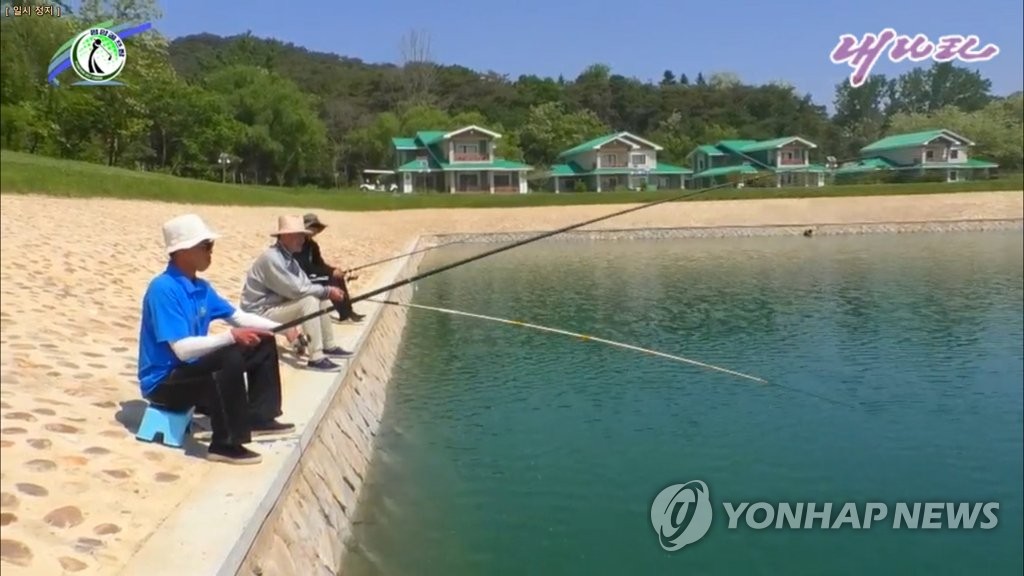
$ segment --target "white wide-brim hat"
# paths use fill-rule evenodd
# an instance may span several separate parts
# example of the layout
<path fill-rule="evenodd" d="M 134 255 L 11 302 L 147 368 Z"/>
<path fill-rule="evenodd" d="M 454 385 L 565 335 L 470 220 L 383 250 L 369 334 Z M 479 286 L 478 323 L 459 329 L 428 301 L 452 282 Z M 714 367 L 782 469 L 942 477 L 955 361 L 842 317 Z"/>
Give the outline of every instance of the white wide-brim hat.
<path fill-rule="evenodd" d="M 194 214 L 185 214 L 166 221 L 163 225 L 163 234 L 166 254 L 171 254 L 177 251 L 191 248 L 205 241 L 210 241 L 220 238 L 219 234 L 211 230 L 199 216 Z"/>
<path fill-rule="evenodd" d="M 303 218 L 297 215 L 285 215 L 278 218 L 278 229 L 270 234 L 272 236 L 277 236 L 285 234 L 301 234 L 310 235 L 312 232 L 306 229 Z"/>

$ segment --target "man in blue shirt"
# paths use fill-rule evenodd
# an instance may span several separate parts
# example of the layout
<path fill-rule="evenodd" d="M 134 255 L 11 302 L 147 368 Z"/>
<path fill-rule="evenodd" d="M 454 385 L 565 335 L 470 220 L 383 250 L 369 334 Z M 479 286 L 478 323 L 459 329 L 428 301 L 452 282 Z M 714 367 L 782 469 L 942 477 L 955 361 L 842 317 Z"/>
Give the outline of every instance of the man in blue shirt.
<path fill-rule="evenodd" d="M 216 234 L 196 215 L 188 214 L 167 221 L 163 226 L 164 243 L 169 259 L 168 267 L 150 282 L 142 303 L 138 373 L 142 395 L 152 403 L 176 410 L 197 406 L 209 415 L 213 432 L 207 458 L 217 461 L 240 464 L 259 463 L 262 456 L 244 447 L 254 435 L 292 431 L 295 426 L 276 421 L 281 414 L 281 382 L 277 349 L 272 330 L 280 324 L 260 316 L 236 310 L 205 280 L 197 278 L 197 273 L 209 269 Z M 224 320 L 236 327 L 228 332 L 209 336 L 208 329 L 212 320 Z M 293 328 L 287 335 L 292 339 L 298 335 Z"/>

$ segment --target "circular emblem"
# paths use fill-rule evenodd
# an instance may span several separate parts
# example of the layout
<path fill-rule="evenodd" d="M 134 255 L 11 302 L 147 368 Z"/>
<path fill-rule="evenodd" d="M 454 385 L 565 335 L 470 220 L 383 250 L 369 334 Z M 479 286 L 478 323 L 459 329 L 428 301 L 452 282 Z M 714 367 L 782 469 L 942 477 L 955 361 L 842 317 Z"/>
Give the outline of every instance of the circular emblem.
<path fill-rule="evenodd" d="M 71 48 L 71 63 L 76 74 L 86 81 L 100 83 L 109 82 L 118 76 L 123 69 L 126 61 L 126 52 L 123 40 L 113 31 L 102 28 L 94 28 L 81 33 L 74 41 Z"/>
<path fill-rule="evenodd" d="M 710 503 L 708 486 L 702 481 L 694 480 L 686 483 L 668 486 L 657 495 L 651 506 L 651 522 L 658 535 L 660 545 L 667 551 L 675 551 L 698 541 L 709 531 L 712 521 L 712 508 Z"/>

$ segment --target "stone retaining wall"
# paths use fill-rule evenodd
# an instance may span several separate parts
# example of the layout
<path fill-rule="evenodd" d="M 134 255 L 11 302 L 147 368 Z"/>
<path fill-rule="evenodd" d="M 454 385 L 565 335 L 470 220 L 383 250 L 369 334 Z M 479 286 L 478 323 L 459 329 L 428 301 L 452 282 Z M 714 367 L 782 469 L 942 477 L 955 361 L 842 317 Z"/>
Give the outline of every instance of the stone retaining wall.
<path fill-rule="evenodd" d="M 264 522 L 237 574 L 243 576 L 333 576 L 339 573 L 357 502 L 373 455 L 374 441 L 385 405 L 386 389 L 405 323 L 408 308 L 384 304 L 368 326 L 356 354 L 350 363 L 341 386 L 316 429 L 296 468 L 273 509 Z M 413 289 L 408 285 L 380 296 L 403 303 L 411 301 Z M 415 255 L 403 268 L 398 277 L 414 273 L 420 257 Z"/>

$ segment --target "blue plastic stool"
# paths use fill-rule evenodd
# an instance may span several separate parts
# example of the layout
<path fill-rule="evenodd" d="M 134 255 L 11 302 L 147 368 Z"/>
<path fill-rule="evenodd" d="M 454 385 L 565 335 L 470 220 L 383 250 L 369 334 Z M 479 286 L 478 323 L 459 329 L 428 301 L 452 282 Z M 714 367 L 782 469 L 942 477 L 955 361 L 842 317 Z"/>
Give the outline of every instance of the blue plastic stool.
<path fill-rule="evenodd" d="M 157 435 L 161 435 L 163 444 L 175 447 L 182 447 L 188 432 L 194 410 L 194 407 L 182 412 L 172 411 L 157 405 L 149 404 L 146 409 L 136 436 L 140 440 L 150 442 L 156 441 Z"/>

